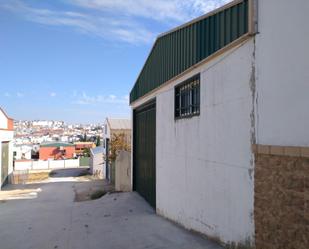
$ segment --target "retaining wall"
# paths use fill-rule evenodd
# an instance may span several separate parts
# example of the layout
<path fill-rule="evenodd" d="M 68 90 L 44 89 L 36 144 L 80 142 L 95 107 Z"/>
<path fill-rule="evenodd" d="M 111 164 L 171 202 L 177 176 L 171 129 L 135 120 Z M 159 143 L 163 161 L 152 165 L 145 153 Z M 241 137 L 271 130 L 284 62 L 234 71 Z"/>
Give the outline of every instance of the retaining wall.
<path fill-rule="evenodd" d="M 260 145 L 255 150 L 255 206 L 254 210 L 255 224 L 255 237 L 257 249 L 305 249 L 309 248 L 309 157 L 309 148 L 299 147 L 265 146 Z"/>

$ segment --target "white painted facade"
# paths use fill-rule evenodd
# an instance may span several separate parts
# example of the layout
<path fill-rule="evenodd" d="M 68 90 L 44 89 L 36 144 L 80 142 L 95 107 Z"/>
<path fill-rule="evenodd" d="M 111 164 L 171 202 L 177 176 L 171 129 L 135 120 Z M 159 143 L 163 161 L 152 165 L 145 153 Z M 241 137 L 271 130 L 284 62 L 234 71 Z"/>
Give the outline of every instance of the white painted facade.
<path fill-rule="evenodd" d="M 260 144 L 271 145 L 294 146 L 309 146 L 309 99 L 308 95 L 309 91 L 309 51 L 308 47 L 309 41 L 309 32 L 307 26 L 309 19 L 308 15 L 309 7 L 309 0 L 303 0 L 292 1 L 286 0 L 274 1 L 264 0 L 259 0 L 259 4 L 258 29 L 259 33 L 256 37 L 256 64 L 257 72 L 256 83 L 258 96 L 257 134 L 257 142 Z"/>
<path fill-rule="evenodd" d="M 309 113 L 307 109 L 309 105 L 309 48 L 309 33 L 304 26 L 308 23 L 309 0 L 300 0 L 295 4 L 288 0 L 278 1 L 260 0 L 258 4 L 258 33 L 240 44 L 212 60 L 197 67 L 186 74 L 132 103 L 133 109 L 156 97 L 156 207 L 158 213 L 187 227 L 225 242 L 254 243 L 254 155 L 252 151 L 252 144 L 295 146 L 309 146 Z M 174 86 L 200 72 L 200 116 L 174 120 Z"/>
<path fill-rule="evenodd" d="M 219 238 L 226 242 L 231 241 L 246 241 L 248 238 L 252 240 L 254 234 L 253 211 L 253 156 L 251 152 L 251 125 L 250 114 L 252 110 L 252 97 L 250 89 L 250 85 L 253 44 L 252 40 L 239 48 L 224 55 L 214 62 L 194 70 L 201 73 L 201 103 L 200 116 L 189 119 L 174 120 L 174 111 L 172 107 L 167 110 L 166 106 L 173 106 L 174 98 L 174 86 L 164 93 L 157 95 L 157 179 L 157 209 L 163 215 L 178 221 L 188 228 Z M 179 80 L 180 83 L 188 77 Z M 170 180 L 173 174 L 173 181 Z"/>
<path fill-rule="evenodd" d="M 157 212 L 162 215 L 178 222 L 186 227 L 220 239 L 226 242 L 231 241 L 243 241 L 253 238 L 254 233 L 253 210 L 253 156 L 251 150 L 251 129 L 252 96 L 250 88 L 254 47 L 253 38 L 218 57 L 214 60 L 197 68 L 153 94 L 135 103 L 138 106 L 156 96 L 156 128 L 156 198 Z M 174 86 L 198 73 L 201 77 L 201 94 L 200 115 L 196 117 L 174 120 Z"/>

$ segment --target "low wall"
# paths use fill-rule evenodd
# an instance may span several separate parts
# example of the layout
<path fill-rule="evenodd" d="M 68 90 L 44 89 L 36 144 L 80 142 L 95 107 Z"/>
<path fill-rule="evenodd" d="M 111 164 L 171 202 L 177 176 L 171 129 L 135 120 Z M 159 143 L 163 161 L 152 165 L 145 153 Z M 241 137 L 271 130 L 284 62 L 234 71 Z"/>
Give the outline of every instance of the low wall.
<path fill-rule="evenodd" d="M 32 161 L 32 168 L 30 169 L 40 170 L 45 169 L 49 169 L 50 165 L 49 161 L 43 161 L 39 160 L 41 161 Z M 15 164 L 15 170 L 16 168 L 16 162 Z"/>
<path fill-rule="evenodd" d="M 79 164 L 81 165 L 79 166 L 89 166 L 90 164 L 90 157 L 82 157 L 78 160 L 80 160 Z"/>
<path fill-rule="evenodd" d="M 15 170 L 43 170 L 52 169 L 69 168 L 73 168 L 80 167 L 80 160 L 78 159 L 69 159 L 67 160 L 46 160 L 48 161 L 40 160 L 35 161 L 33 160 L 27 160 L 15 161 L 14 171 Z"/>
<path fill-rule="evenodd" d="M 105 165 L 103 157 L 103 153 L 99 153 L 99 154 L 92 155 L 89 160 L 89 165 L 91 174 L 96 177 L 100 179 L 105 179 Z"/>
<path fill-rule="evenodd" d="M 131 153 L 126 151 L 120 151 L 118 155 L 115 162 L 115 189 L 118 191 L 132 191 L 131 176 Z"/>
<path fill-rule="evenodd" d="M 309 248 L 309 152 L 309 148 L 272 146 L 264 146 L 260 145 L 255 148 L 255 210 L 254 214 L 255 220 L 255 228 L 256 249 L 305 249 Z"/>

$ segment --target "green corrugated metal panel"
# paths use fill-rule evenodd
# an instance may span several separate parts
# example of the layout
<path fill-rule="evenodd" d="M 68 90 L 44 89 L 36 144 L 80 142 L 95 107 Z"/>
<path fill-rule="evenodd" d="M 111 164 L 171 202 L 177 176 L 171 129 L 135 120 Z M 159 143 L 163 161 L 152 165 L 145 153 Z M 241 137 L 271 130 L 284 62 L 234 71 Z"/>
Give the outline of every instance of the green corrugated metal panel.
<path fill-rule="evenodd" d="M 130 94 L 130 103 L 136 100 L 152 90 L 158 87 L 167 81 L 204 59 L 248 32 L 248 0 L 245 0 L 233 6 L 193 23 L 158 38 Z"/>

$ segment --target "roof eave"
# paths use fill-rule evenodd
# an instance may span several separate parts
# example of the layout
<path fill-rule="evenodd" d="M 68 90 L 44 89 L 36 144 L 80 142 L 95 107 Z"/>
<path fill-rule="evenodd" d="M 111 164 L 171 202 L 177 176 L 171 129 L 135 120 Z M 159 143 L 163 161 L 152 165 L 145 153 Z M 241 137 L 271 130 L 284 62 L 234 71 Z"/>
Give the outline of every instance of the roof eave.
<path fill-rule="evenodd" d="M 169 34 L 186 27 L 203 19 L 214 15 L 222 11 L 240 3 L 244 1 L 242 0 L 235 0 L 222 6 L 218 8 L 203 15 L 192 20 L 174 28 L 166 32 L 162 33 L 157 36 L 155 41 L 152 47 L 151 48 L 149 53 L 140 71 L 130 92 L 131 93 L 135 86 L 146 64 L 155 46 L 159 39 Z"/>

